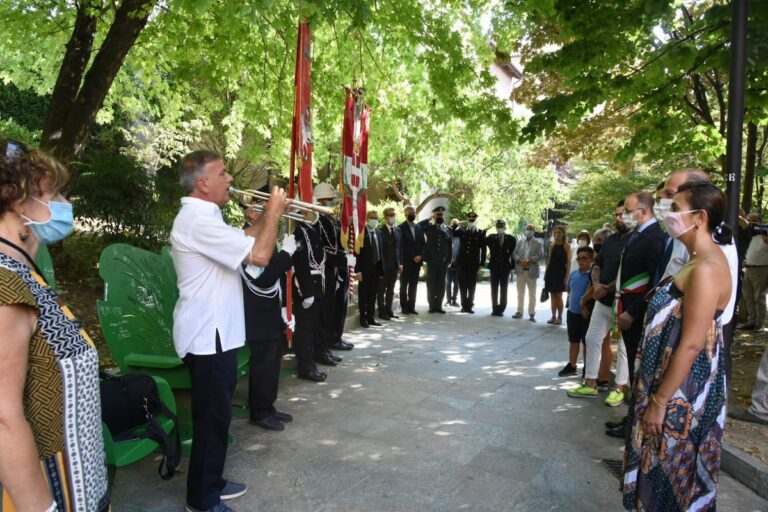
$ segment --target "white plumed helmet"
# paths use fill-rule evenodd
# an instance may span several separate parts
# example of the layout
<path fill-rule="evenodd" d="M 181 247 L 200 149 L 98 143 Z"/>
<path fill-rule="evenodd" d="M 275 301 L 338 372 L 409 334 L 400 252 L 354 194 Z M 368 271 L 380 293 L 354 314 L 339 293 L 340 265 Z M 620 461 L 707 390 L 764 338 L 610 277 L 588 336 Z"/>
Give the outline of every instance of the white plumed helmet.
<path fill-rule="evenodd" d="M 315 199 L 336 199 L 337 197 L 336 192 L 334 188 L 331 184 L 323 182 L 324 183 L 318 183 L 314 188 L 313 194 Z"/>

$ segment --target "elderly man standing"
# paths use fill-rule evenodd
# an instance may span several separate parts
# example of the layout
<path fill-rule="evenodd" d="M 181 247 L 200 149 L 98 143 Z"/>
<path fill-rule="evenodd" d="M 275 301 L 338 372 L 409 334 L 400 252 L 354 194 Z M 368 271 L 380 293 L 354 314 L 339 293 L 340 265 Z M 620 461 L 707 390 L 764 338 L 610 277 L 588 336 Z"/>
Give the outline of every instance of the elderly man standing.
<path fill-rule="evenodd" d="M 427 264 L 427 290 L 429 309 L 429 313 L 435 313 L 446 314 L 442 307 L 442 299 L 445 292 L 446 274 L 451 255 L 452 231 L 444 225 L 444 207 L 439 206 L 433 209 L 431 220 L 425 220 L 420 223 L 425 234 L 426 240 L 426 248 L 424 260 Z"/>
<path fill-rule="evenodd" d="M 423 261 L 426 240 L 421 226 L 416 221 L 416 210 L 408 204 L 404 211 L 407 220 L 399 225 L 401 236 L 401 263 L 403 267 L 400 277 L 400 300 L 402 314 L 418 314 L 415 307 L 419 275 Z"/>
<path fill-rule="evenodd" d="M 181 199 L 181 208 L 174 221 L 171 233 L 172 257 L 177 276 L 179 298 L 174 310 L 173 337 L 176 351 L 190 372 L 193 437 L 187 480 L 186 510 L 191 512 L 206 511 L 226 512 L 232 510 L 220 501 L 243 495 L 247 489 L 245 485 L 223 479 L 223 473 L 231 415 L 231 402 L 236 383 L 237 350 L 244 345 L 246 339 L 242 288 L 239 273 L 240 264 L 266 267 L 275 248 L 279 217 L 286 208 L 286 196 L 284 190 L 274 187 L 262 218 L 244 230 L 225 225 L 220 209 L 229 199 L 229 188 L 233 180 L 219 155 L 208 151 L 194 151 L 181 159 L 180 183 L 187 196 Z"/>
<path fill-rule="evenodd" d="M 537 281 L 539 274 L 539 263 L 542 257 L 543 249 L 541 242 L 534 238 L 535 228 L 532 224 L 527 224 L 525 231 L 525 235 L 524 239 L 518 242 L 513 252 L 513 256 L 515 263 L 515 270 L 514 272 L 517 276 L 517 312 L 512 317 L 519 320 L 523 315 L 525 292 L 527 286 L 529 303 L 528 308 L 529 317 L 530 321 L 535 322 L 536 295 Z"/>
<path fill-rule="evenodd" d="M 496 222 L 496 233 L 486 236 L 486 245 L 490 253 L 489 260 L 492 306 L 492 316 L 502 316 L 507 306 L 507 293 L 510 273 L 514 266 L 513 254 L 517 242 L 515 237 L 506 234 L 506 222 L 500 218 Z"/>

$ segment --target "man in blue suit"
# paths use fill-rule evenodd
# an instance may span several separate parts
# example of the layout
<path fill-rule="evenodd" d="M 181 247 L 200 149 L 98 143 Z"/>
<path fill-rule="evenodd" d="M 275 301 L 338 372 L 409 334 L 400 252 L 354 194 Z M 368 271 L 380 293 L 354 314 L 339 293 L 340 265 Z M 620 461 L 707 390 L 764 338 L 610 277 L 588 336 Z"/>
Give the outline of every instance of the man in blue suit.
<path fill-rule="evenodd" d="M 416 223 L 416 211 L 410 204 L 404 211 L 407 220 L 398 226 L 401 233 L 401 262 L 403 268 L 400 279 L 400 301 L 403 314 L 418 314 L 415 308 L 417 288 L 420 270 L 422 265 L 425 249 L 425 237 L 421 226 Z"/>
<path fill-rule="evenodd" d="M 401 236 L 400 229 L 395 224 L 395 212 L 393 208 L 385 208 L 384 213 L 384 226 L 379 229 L 382 241 L 382 260 L 383 274 L 379 282 L 377 300 L 379 317 L 385 320 L 389 320 L 393 318 L 399 318 L 394 313 L 392 308 L 395 284 L 399 273 L 402 269 L 401 256 Z"/>

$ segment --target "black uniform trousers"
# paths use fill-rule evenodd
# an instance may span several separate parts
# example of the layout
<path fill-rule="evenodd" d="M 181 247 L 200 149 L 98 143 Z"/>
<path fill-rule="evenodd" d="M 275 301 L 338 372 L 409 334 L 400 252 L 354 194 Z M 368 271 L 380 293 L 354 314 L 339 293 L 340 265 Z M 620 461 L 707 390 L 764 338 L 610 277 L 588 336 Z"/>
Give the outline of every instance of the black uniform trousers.
<path fill-rule="evenodd" d="M 329 299 L 323 301 L 323 306 L 318 319 L 320 332 L 315 348 L 324 351 L 337 342 L 338 340 L 336 333 L 337 328 L 336 324 L 337 320 L 336 307 L 337 309 L 337 303 L 335 295 L 335 288 L 337 284 L 337 270 L 326 265 L 324 277 L 325 295 Z"/>
<path fill-rule="evenodd" d="M 625 345 L 629 372 L 629 385 L 632 386 L 634 382 L 635 359 L 643 333 L 643 319 L 635 319 L 630 329 L 626 330 L 622 330 L 622 339 Z"/>
<path fill-rule="evenodd" d="M 446 274 L 448 267 L 446 264 L 429 262 L 427 266 L 426 281 L 427 279 L 427 289 L 429 308 L 432 311 L 437 311 L 442 309 L 442 301 L 445 294 Z"/>
<path fill-rule="evenodd" d="M 478 266 L 467 267 L 459 266 L 458 273 L 459 280 L 460 300 L 462 309 L 468 310 L 473 308 L 477 277 Z"/>
<path fill-rule="evenodd" d="M 337 284 L 334 296 L 330 299 L 334 301 L 333 320 L 334 318 L 334 338 L 332 344 L 341 340 L 343 335 L 349 299 L 350 287 L 350 280 L 348 267 L 338 269 Z"/>
<path fill-rule="evenodd" d="M 421 265 L 411 262 L 404 262 L 403 269 L 400 279 L 400 301 L 402 312 L 408 312 L 415 311 L 416 297 L 419 276 Z"/>
<path fill-rule="evenodd" d="M 452 266 L 448 266 L 446 274 L 446 290 L 445 294 L 447 303 L 451 303 L 456 302 L 458 294 L 458 269 L 456 265 Z"/>
<path fill-rule="evenodd" d="M 493 312 L 502 313 L 505 311 L 507 304 L 507 296 L 509 280 L 511 269 L 510 267 L 499 267 L 491 266 L 490 269 L 491 296 L 492 300 Z"/>
<path fill-rule="evenodd" d="M 362 272 L 362 281 L 359 282 L 358 291 L 358 301 L 360 317 L 361 322 L 374 320 L 377 293 L 380 276 L 374 268 L 370 270 Z"/>
<path fill-rule="evenodd" d="M 321 293 L 315 293 L 312 305 L 305 309 L 302 305 L 303 300 L 298 294 L 294 293 L 294 303 L 293 312 L 296 322 L 293 343 L 297 364 L 297 370 L 301 373 L 307 373 L 317 368 L 314 362 L 315 347 L 322 342 L 317 339 L 321 337 L 319 330 L 319 318 L 323 305 L 323 298 Z M 323 275 L 312 275 L 313 285 L 314 290 L 322 290 Z"/>
<path fill-rule="evenodd" d="M 392 316 L 393 312 L 392 308 L 395 284 L 397 282 L 398 268 L 394 266 L 389 269 L 385 269 L 383 274 L 379 280 L 377 296 L 377 304 L 379 315 L 387 314 Z"/>
<path fill-rule="evenodd" d="M 216 506 L 220 501 L 220 492 L 226 484 L 223 473 L 227 450 L 228 435 L 232 414 L 232 397 L 236 386 L 237 370 L 237 349 L 222 352 L 218 331 L 216 337 L 216 353 L 209 355 L 188 354 L 182 359 L 189 372 L 191 384 L 191 402 L 193 429 L 193 438 L 187 478 L 187 504 L 196 509 L 207 510 Z"/>
<path fill-rule="evenodd" d="M 249 386 L 248 403 L 251 421 L 257 421 L 265 419 L 273 415 L 276 411 L 274 404 L 277 398 L 281 363 L 284 343 L 284 335 L 274 339 L 248 340 L 251 350 L 251 355 L 249 361 Z"/>

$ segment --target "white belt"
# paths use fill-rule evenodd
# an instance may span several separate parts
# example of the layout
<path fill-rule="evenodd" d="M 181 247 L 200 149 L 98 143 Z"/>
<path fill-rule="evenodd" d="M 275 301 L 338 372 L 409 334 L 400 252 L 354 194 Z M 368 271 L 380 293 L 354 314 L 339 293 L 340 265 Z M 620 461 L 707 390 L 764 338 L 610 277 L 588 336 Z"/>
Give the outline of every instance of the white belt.
<path fill-rule="evenodd" d="M 323 271 L 321 270 L 310 270 L 310 274 L 313 275 L 323 275 Z"/>

